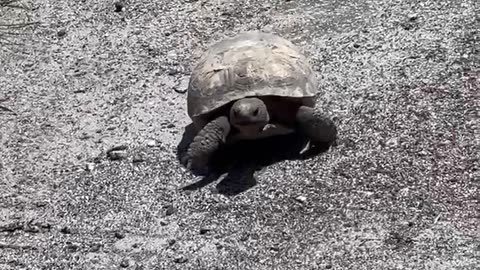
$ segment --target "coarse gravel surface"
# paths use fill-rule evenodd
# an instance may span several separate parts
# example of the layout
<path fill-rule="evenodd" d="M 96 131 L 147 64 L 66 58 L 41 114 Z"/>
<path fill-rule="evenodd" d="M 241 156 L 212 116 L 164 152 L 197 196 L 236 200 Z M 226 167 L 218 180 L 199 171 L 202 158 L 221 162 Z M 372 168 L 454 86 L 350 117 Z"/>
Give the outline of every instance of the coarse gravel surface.
<path fill-rule="evenodd" d="M 209 0 L 142 1 L 41 0 L 23 1 L 31 10 L 0 8 L 0 269 L 369 269 L 456 269 L 475 270 L 480 264 L 479 172 L 480 4 L 475 0 L 454 1 L 340 0 L 259 1 Z M 214 42 L 250 29 L 280 34 L 302 48 L 309 57 L 319 79 L 319 106 L 336 120 L 340 136 L 336 147 L 305 160 L 294 159 L 298 138 L 293 135 L 265 141 L 240 144 L 219 154 L 218 175 L 202 178 L 187 171 L 178 160 L 190 121 L 186 113 L 186 88 L 191 70 L 203 51 Z M 6 36 L 1 24 L 23 19 L 41 22 L 38 26 L 14 29 Z"/>

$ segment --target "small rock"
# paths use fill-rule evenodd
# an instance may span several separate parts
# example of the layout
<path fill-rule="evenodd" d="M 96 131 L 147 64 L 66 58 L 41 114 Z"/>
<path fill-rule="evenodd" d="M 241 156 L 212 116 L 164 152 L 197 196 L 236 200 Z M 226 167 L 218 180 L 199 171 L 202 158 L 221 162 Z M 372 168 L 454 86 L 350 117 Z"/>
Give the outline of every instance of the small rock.
<path fill-rule="evenodd" d="M 90 135 L 84 132 L 84 133 L 81 134 L 79 138 L 81 140 L 87 140 L 92 138 L 94 137 Z"/>
<path fill-rule="evenodd" d="M 97 156 L 93 158 L 93 162 L 97 164 L 101 163 L 102 159 L 103 158 L 99 155 L 100 156 Z"/>
<path fill-rule="evenodd" d="M 438 214 L 436 218 L 435 218 L 433 223 L 435 224 L 438 223 L 441 217 L 441 213 L 439 214 Z"/>
<path fill-rule="evenodd" d="M 107 153 L 115 151 L 120 151 L 127 150 L 128 148 L 128 146 L 124 144 L 120 145 L 117 145 L 111 148 L 107 151 Z"/>
<path fill-rule="evenodd" d="M 212 228 L 206 227 L 202 227 L 200 230 L 200 234 L 204 235 L 205 234 L 209 232 L 210 231 L 212 231 Z"/>
<path fill-rule="evenodd" d="M 168 223 L 166 220 L 162 219 L 159 221 L 159 223 L 161 226 L 165 226 L 169 224 Z"/>
<path fill-rule="evenodd" d="M 173 87 L 173 90 L 178 93 L 183 94 L 187 92 L 187 88 L 182 88 L 181 86 L 177 85 Z"/>
<path fill-rule="evenodd" d="M 247 233 L 243 233 L 245 234 L 242 234 L 240 238 L 238 239 L 243 242 L 243 241 L 247 241 L 249 238 L 249 234 Z"/>
<path fill-rule="evenodd" d="M 148 140 L 150 141 L 146 141 L 148 142 L 146 143 L 148 147 L 155 147 L 157 144 L 155 140 Z"/>
<path fill-rule="evenodd" d="M 297 202 L 305 203 L 307 199 L 305 196 L 301 195 L 295 198 L 295 200 L 299 201 Z"/>
<path fill-rule="evenodd" d="M 37 201 L 36 203 L 35 201 L 35 206 L 38 207 L 44 207 L 49 203 L 46 201 Z"/>
<path fill-rule="evenodd" d="M 93 252 L 97 252 L 101 249 L 102 245 L 103 244 L 98 243 L 94 243 L 90 248 L 90 250 L 88 251 Z"/>
<path fill-rule="evenodd" d="M 332 264 L 329 263 L 325 265 L 325 269 L 331 269 L 333 267 Z"/>
<path fill-rule="evenodd" d="M 168 205 L 166 208 L 165 215 L 169 216 L 173 214 L 175 211 L 175 209 L 173 205 Z"/>
<path fill-rule="evenodd" d="M 185 76 L 181 78 L 173 88 L 175 92 L 182 94 L 186 93 L 188 88 L 189 82 L 189 77 L 187 76 Z"/>
<path fill-rule="evenodd" d="M 354 147 L 356 143 L 355 142 L 353 139 L 350 138 L 346 138 L 342 140 L 342 143 L 345 147 L 350 148 Z"/>
<path fill-rule="evenodd" d="M 75 252 L 79 249 L 80 245 L 75 243 L 67 242 L 67 248 L 69 252 Z"/>
<path fill-rule="evenodd" d="M 386 143 L 387 146 L 390 147 L 396 147 L 398 144 L 398 138 L 393 138 L 389 139 Z"/>
<path fill-rule="evenodd" d="M 66 30 L 64 29 L 62 29 L 58 31 L 57 34 L 58 37 L 62 37 L 66 35 Z"/>
<path fill-rule="evenodd" d="M 171 68 L 168 70 L 168 75 L 172 76 L 178 74 L 179 72 L 177 69 Z"/>
<path fill-rule="evenodd" d="M 121 232 L 115 232 L 114 235 L 117 239 L 121 239 L 125 238 L 125 234 Z"/>
<path fill-rule="evenodd" d="M 353 46 L 354 48 L 358 48 L 362 46 L 361 45 L 357 43 L 354 43 Z"/>
<path fill-rule="evenodd" d="M 402 23 L 401 25 L 403 29 L 408 31 L 413 29 L 416 26 L 413 23 L 409 22 L 407 23 Z"/>
<path fill-rule="evenodd" d="M 417 153 L 421 156 L 427 156 L 428 154 L 429 153 L 424 150 L 421 151 Z"/>
<path fill-rule="evenodd" d="M 280 249 L 278 245 L 274 245 L 269 248 L 274 251 L 279 251 L 279 249 Z"/>
<path fill-rule="evenodd" d="M 170 123 L 165 127 L 169 128 L 173 128 L 176 126 L 172 123 Z"/>
<path fill-rule="evenodd" d="M 189 260 L 185 257 L 181 255 L 180 255 L 174 258 L 174 260 L 175 263 L 184 263 L 188 261 Z"/>
<path fill-rule="evenodd" d="M 126 158 L 127 156 L 128 155 L 124 152 L 116 151 L 112 151 L 107 154 L 110 160 L 121 160 Z"/>
<path fill-rule="evenodd" d="M 170 239 L 168 242 L 169 246 L 171 246 L 175 244 L 176 242 L 176 240 L 174 239 Z"/>
<path fill-rule="evenodd" d="M 115 8 L 115 12 L 122 12 L 123 9 L 125 5 L 126 4 L 122 1 L 118 1 L 114 3 Z"/>
<path fill-rule="evenodd" d="M 142 155 L 138 154 L 137 154 L 133 156 L 132 161 L 134 163 L 144 162 L 145 160 L 145 159 Z"/>
<path fill-rule="evenodd" d="M 65 226 L 61 228 L 60 231 L 61 233 L 66 234 L 71 234 L 71 229 L 66 226 Z"/>
<path fill-rule="evenodd" d="M 87 163 L 85 167 L 85 170 L 88 171 L 89 171 L 89 172 L 94 170 L 94 164 L 92 163 Z"/>
<path fill-rule="evenodd" d="M 408 16 L 408 20 L 410 21 L 414 21 L 418 19 L 418 14 L 411 14 Z"/>
<path fill-rule="evenodd" d="M 129 265 L 129 260 L 127 259 L 123 259 L 120 263 L 120 267 L 125 268 L 127 268 L 130 264 Z"/>
<path fill-rule="evenodd" d="M 36 223 L 36 226 L 49 231 L 52 227 L 53 226 L 49 223 L 45 222 L 40 222 Z"/>
<path fill-rule="evenodd" d="M 40 232 L 40 230 L 36 224 L 27 224 L 25 225 L 24 226 L 23 231 L 26 232 L 32 233 L 36 233 Z"/>

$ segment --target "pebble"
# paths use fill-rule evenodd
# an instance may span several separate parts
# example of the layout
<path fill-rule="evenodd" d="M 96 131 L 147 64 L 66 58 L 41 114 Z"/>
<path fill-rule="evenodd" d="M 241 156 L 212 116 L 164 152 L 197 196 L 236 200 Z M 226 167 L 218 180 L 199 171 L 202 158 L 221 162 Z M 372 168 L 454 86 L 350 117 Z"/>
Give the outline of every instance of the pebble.
<path fill-rule="evenodd" d="M 159 222 L 159 223 L 161 226 L 165 226 L 169 224 L 168 223 L 166 220 L 161 219 Z"/>
<path fill-rule="evenodd" d="M 66 242 L 67 246 L 66 247 L 68 251 L 73 252 L 77 251 L 80 247 L 80 244 L 76 243 L 73 243 L 69 241 Z"/>
<path fill-rule="evenodd" d="M 125 238 L 125 234 L 121 232 L 115 232 L 114 235 L 117 239 L 121 239 Z"/>
<path fill-rule="evenodd" d="M 124 152 L 116 151 L 112 151 L 107 154 L 110 160 L 118 160 L 125 159 L 127 156 L 128 155 Z"/>
<path fill-rule="evenodd" d="M 179 72 L 177 69 L 171 68 L 168 70 L 168 75 L 173 76 L 173 75 L 177 75 Z"/>
<path fill-rule="evenodd" d="M 173 88 L 175 92 L 182 94 L 186 93 L 188 88 L 189 82 L 189 78 L 190 77 L 186 76 L 182 78 Z"/>
<path fill-rule="evenodd" d="M 393 138 L 389 139 L 386 143 L 387 146 L 391 147 L 395 147 L 397 146 L 399 142 L 398 143 L 398 138 Z"/>
<path fill-rule="evenodd" d="M 96 243 L 92 245 L 89 251 L 92 252 L 97 252 L 101 249 L 102 245 L 103 244 L 97 243 Z"/>
<path fill-rule="evenodd" d="M 180 255 L 176 257 L 175 256 L 174 262 L 177 263 L 184 263 L 188 261 L 189 260 L 185 257 L 181 255 Z"/>
<path fill-rule="evenodd" d="M 173 214 L 175 211 L 175 209 L 173 205 L 168 205 L 166 208 L 165 215 L 169 216 Z"/>
<path fill-rule="evenodd" d="M 111 148 L 106 152 L 109 153 L 107 152 L 117 151 L 122 151 L 128 149 L 128 146 L 124 144 L 120 144 L 122 145 L 117 145 Z"/>
<path fill-rule="evenodd" d="M 135 163 L 144 162 L 145 160 L 145 159 L 142 155 L 138 154 L 135 154 L 132 159 L 132 162 Z"/>
<path fill-rule="evenodd" d="M 125 5 L 123 1 L 118 1 L 114 3 L 115 8 L 115 12 L 122 12 L 123 9 Z"/>
<path fill-rule="evenodd" d="M 146 142 L 147 146 L 151 147 L 155 147 L 157 144 L 155 140 L 150 140 Z"/>
<path fill-rule="evenodd" d="M 178 93 L 183 94 L 187 92 L 187 88 L 183 88 L 179 85 L 177 85 L 173 87 L 173 90 Z"/>
<path fill-rule="evenodd" d="M 49 202 L 44 201 L 38 201 L 34 203 L 36 207 L 44 207 L 49 204 L 47 203 Z"/>
<path fill-rule="evenodd" d="M 94 164 L 92 163 L 87 163 L 85 167 L 85 170 L 88 171 L 89 171 L 89 172 L 94 170 Z"/>
<path fill-rule="evenodd" d="M 120 267 L 125 268 L 127 268 L 130 264 L 128 260 L 129 259 L 123 259 L 120 263 Z"/>
<path fill-rule="evenodd" d="M 23 64 L 23 66 L 27 68 L 30 68 L 34 66 L 35 64 L 36 63 L 32 61 L 28 61 Z M 0 101 L 1 103 L 1 99 Z"/>
<path fill-rule="evenodd" d="M 428 152 L 424 150 L 422 150 L 418 152 L 418 155 L 423 156 L 427 156 L 428 154 Z"/>
<path fill-rule="evenodd" d="M 202 234 L 202 235 L 207 233 L 212 230 L 212 228 L 206 227 L 202 227 L 200 230 L 200 234 Z"/>
<path fill-rule="evenodd" d="M 58 31 L 57 34 L 58 37 L 62 37 L 66 35 L 66 30 L 64 29 L 62 29 Z"/>
<path fill-rule="evenodd" d="M 305 203 L 307 199 L 305 196 L 301 195 L 295 198 L 298 202 Z"/>
<path fill-rule="evenodd" d="M 40 230 L 37 226 L 29 224 L 30 225 L 25 225 L 23 229 L 24 232 L 35 233 L 41 232 L 40 231 Z"/>
<path fill-rule="evenodd" d="M 410 21 L 414 21 L 418 19 L 418 14 L 411 14 L 408 16 L 408 20 Z"/>
<path fill-rule="evenodd" d="M 61 233 L 66 234 L 71 234 L 71 232 L 70 228 L 69 228 L 66 226 L 65 226 L 61 228 L 60 231 Z"/>

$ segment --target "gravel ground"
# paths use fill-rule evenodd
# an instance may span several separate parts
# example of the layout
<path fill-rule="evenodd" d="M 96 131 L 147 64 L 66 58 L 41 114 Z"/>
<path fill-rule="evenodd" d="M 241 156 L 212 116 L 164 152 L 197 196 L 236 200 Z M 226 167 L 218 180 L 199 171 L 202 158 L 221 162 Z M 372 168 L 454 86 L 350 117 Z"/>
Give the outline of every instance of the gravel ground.
<path fill-rule="evenodd" d="M 39 1 L 30 3 L 34 8 L 29 12 L 1 10 L 2 19 L 30 18 L 41 23 L 40 27 L 19 29 L 24 35 L 13 36 L 17 45 L 3 43 L 0 52 L 0 269 L 400 269 L 476 269 L 480 263 L 479 151 L 478 120 L 480 76 L 480 5 L 475 1 L 410 1 L 390 0 L 328 1 L 246 0 L 125 1 L 122 9 L 112 1 Z M 298 139 L 293 136 L 234 147 L 222 154 L 219 175 L 202 179 L 188 172 L 176 159 L 187 124 L 185 88 L 194 62 L 211 43 L 241 31 L 257 29 L 282 35 L 304 49 L 318 74 L 322 99 L 317 102 L 336 118 L 340 135 L 338 145 L 305 161 L 293 158 L 283 146 Z"/>

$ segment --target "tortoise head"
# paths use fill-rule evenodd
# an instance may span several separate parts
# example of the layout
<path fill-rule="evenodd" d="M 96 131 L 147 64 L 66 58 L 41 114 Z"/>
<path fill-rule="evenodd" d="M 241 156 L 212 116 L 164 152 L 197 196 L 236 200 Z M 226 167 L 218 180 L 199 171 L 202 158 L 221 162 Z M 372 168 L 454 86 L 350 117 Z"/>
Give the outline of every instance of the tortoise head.
<path fill-rule="evenodd" d="M 230 123 L 242 133 L 248 136 L 253 136 L 263 131 L 270 119 L 266 104 L 261 99 L 255 98 L 243 98 L 236 101 L 232 106 L 230 110 Z"/>

